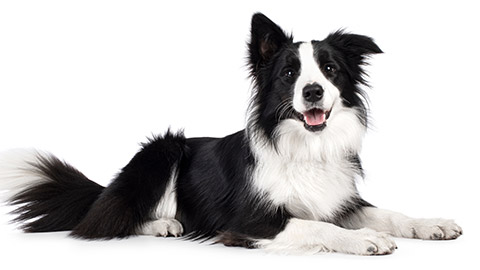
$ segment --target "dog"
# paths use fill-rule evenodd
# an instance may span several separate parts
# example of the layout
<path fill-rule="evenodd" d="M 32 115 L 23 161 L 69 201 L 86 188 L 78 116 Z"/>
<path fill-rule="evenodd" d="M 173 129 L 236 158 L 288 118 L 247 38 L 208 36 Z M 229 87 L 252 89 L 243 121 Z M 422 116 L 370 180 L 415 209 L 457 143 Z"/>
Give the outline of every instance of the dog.
<path fill-rule="evenodd" d="M 124 238 L 136 235 L 171 236 L 195 240 L 209 240 L 229 246 L 238 246 L 290 253 L 337 252 L 362 255 L 378 255 L 391 254 L 397 247 L 392 237 L 444 240 L 455 239 L 462 234 L 462 228 L 450 219 L 416 219 L 394 212 L 377 208 L 361 198 L 355 184 L 363 175 L 359 153 L 368 124 L 368 109 L 364 87 L 368 86 L 363 68 L 370 56 L 383 53 L 372 38 L 339 30 L 320 41 L 294 42 L 293 38 L 263 14 L 257 13 L 252 16 L 250 39 L 248 43 L 248 65 L 253 86 L 245 129 L 222 138 L 185 138 L 183 131 L 166 133 L 149 139 L 106 188 L 90 180 L 73 167 L 48 153 L 35 150 L 11 150 L 2 155 L 0 163 L 0 184 L 4 201 L 14 207 L 15 220 L 25 232 L 71 231 L 70 236 L 83 239 L 101 239 Z"/>

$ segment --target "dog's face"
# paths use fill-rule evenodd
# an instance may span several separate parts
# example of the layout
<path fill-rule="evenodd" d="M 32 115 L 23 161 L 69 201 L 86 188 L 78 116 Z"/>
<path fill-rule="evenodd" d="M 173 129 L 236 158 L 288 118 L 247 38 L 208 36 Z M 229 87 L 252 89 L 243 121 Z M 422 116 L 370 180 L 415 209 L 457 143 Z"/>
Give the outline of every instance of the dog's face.
<path fill-rule="evenodd" d="M 251 106 L 255 118 L 249 120 L 250 124 L 262 129 L 268 137 L 272 137 L 278 124 L 284 120 L 294 120 L 308 132 L 315 133 L 321 133 L 329 124 L 335 114 L 341 112 L 342 108 L 354 108 L 360 121 L 366 126 L 366 106 L 364 102 L 364 96 L 358 84 L 366 83 L 362 77 L 364 73 L 361 67 L 369 54 L 382 53 L 370 37 L 344 33 L 339 31 L 332 34 L 322 41 L 294 42 L 292 37 L 288 36 L 275 24 L 262 14 L 255 14 L 252 19 L 251 40 L 249 44 L 249 63 L 255 86 L 255 90 Z"/>

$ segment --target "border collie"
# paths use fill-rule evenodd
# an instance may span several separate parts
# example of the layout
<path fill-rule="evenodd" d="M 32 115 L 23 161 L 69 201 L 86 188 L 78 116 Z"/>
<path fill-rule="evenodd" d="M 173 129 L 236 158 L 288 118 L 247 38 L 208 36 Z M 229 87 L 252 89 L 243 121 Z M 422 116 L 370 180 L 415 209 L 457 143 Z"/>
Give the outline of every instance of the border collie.
<path fill-rule="evenodd" d="M 133 235 L 178 236 L 194 240 L 207 239 L 230 246 L 240 246 L 284 252 L 313 253 L 323 251 L 365 255 L 391 254 L 397 247 L 392 237 L 443 240 L 454 239 L 462 235 L 462 229 L 450 219 L 414 219 L 399 213 L 377 208 L 361 198 L 354 182 L 363 176 L 359 155 L 363 138 L 367 128 L 368 110 L 362 86 L 367 86 L 363 67 L 370 55 L 383 53 L 370 37 L 337 31 L 320 41 L 297 42 L 263 14 L 258 13 L 253 16 L 251 23 L 251 36 L 248 45 L 248 64 L 253 82 L 253 90 L 245 129 L 223 138 L 185 138 L 182 132 L 170 132 L 150 139 L 107 187 L 100 186 L 66 163 L 47 153 L 33 150 L 14 150 L 4 153 L 0 162 L 0 184 L 4 201 L 14 206 L 15 221 L 27 232 L 71 231 L 73 237 L 85 239 L 125 238 Z"/>

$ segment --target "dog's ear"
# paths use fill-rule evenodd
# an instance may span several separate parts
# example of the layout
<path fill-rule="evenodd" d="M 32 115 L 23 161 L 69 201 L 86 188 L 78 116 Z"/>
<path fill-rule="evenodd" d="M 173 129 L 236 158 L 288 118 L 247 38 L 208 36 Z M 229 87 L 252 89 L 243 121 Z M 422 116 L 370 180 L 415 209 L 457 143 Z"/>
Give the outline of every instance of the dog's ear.
<path fill-rule="evenodd" d="M 249 63 L 252 73 L 255 74 L 259 67 L 267 63 L 282 46 L 288 42 L 292 42 L 292 36 L 287 36 L 281 28 L 264 15 L 260 13 L 257 13 L 253 15 L 251 23 L 251 33 L 250 42 L 248 43 L 249 55 Z"/>
<path fill-rule="evenodd" d="M 373 40 L 373 39 L 367 36 L 346 33 L 342 30 L 339 30 L 329 35 L 326 39 L 327 43 L 339 50 L 347 53 L 347 56 L 354 57 L 363 57 L 372 54 L 378 54 L 383 52 Z"/>
<path fill-rule="evenodd" d="M 361 66 L 366 65 L 366 61 L 370 55 L 384 53 L 375 42 L 373 39 L 367 36 L 345 33 L 342 29 L 331 34 L 325 39 L 326 43 L 333 47 L 336 50 L 342 53 L 347 62 L 347 69 L 354 81 L 358 83 L 366 84 L 364 77 L 365 73 Z"/>

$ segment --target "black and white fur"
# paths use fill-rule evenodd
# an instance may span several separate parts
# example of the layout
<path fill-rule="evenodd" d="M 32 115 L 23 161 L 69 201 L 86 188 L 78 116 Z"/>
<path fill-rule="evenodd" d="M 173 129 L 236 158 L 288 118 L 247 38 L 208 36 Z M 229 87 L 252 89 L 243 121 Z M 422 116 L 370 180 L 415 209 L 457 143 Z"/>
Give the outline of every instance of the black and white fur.
<path fill-rule="evenodd" d="M 361 198 L 354 182 L 363 176 L 359 155 L 368 120 L 365 95 L 360 86 L 366 84 L 362 67 L 370 55 L 382 52 L 370 37 L 337 31 L 321 41 L 296 42 L 279 27 L 262 14 L 255 14 L 252 19 L 248 62 L 254 86 L 246 129 L 222 138 L 185 138 L 181 132 L 167 134 L 150 139 L 106 188 L 91 181 L 71 166 L 47 153 L 31 150 L 13 150 L 0 156 L 0 187 L 5 201 L 16 207 L 17 220 L 27 232 L 61 231 L 70 230 L 73 237 L 88 239 L 125 238 L 133 235 L 182 236 L 192 239 L 212 239 L 230 246 L 241 246 L 284 252 L 304 253 L 326 251 L 365 255 L 390 254 L 397 247 L 391 236 L 426 239 L 456 239 L 463 230 L 451 220 L 437 219 L 414 219 L 398 213 L 376 208 Z"/>

